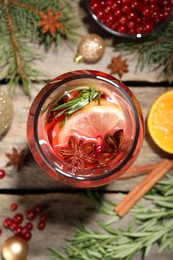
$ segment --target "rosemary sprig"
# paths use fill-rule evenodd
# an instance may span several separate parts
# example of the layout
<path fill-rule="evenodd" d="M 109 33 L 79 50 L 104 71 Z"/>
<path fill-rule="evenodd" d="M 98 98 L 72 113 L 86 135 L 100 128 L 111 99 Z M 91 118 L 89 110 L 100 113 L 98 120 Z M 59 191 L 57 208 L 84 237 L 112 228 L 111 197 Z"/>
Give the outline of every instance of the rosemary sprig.
<path fill-rule="evenodd" d="M 59 111 L 55 116 L 55 118 L 57 118 L 63 115 L 65 115 L 65 119 L 63 121 L 61 125 L 65 123 L 72 114 L 73 114 L 97 98 L 98 102 L 99 105 L 100 103 L 100 97 L 101 93 L 97 90 L 95 88 L 91 88 L 86 86 L 78 86 L 80 87 L 76 87 L 68 91 L 66 91 L 61 95 L 56 98 L 53 98 L 53 102 L 52 100 L 45 108 L 44 106 L 42 110 L 43 114 L 49 107 L 50 109 L 50 111 L 48 112 L 54 111 L 52 112 Z M 74 99 L 72 99 L 67 102 L 65 102 L 63 101 L 65 97 L 68 97 L 72 92 L 75 93 L 76 91 L 77 95 Z"/>
<path fill-rule="evenodd" d="M 120 52 L 125 55 L 132 54 L 134 54 L 138 61 L 137 64 L 137 69 L 142 70 L 146 67 L 147 67 L 154 70 L 158 68 L 163 68 L 162 73 L 166 75 L 167 80 L 171 83 L 172 82 L 173 72 L 173 46 L 172 42 L 173 36 L 173 20 L 170 20 L 167 26 L 162 28 L 161 28 L 153 33 L 150 37 L 146 38 L 146 40 L 140 41 L 121 43 L 116 45 L 116 50 L 122 51 Z"/>
<path fill-rule="evenodd" d="M 173 249 L 173 238 L 172 234 L 173 230 L 173 208 L 172 204 L 173 198 L 173 178 L 171 175 L 167 175 L 164 179 L 159 182 L 145 197 L 146 201 L 150 199 L 151 203 L 147 208 L 138 203 L 132 210 L 133 218 L 127 229 L 123 230 L 118 229 L 110 224 L 99 222 L 100 227 L 102 227 L 104 232 L 96 232 L 81 226 L 78 229 L 75 237 L 68 240 L 70 242 L 65 247 L 66 253 L 61 253 L 57 250 L 51 250 L 52 254 L 52 260 L 61 260 L 68 259 L 72 260 L 83 259 L 93 259 L 95 260 L 100 259 L 113 260 L 124 259 L 129 260 L 135 255 L 140 252 L 141 252 L 145 258 L 150 252 L 154 244 L 158 242 L 159 246 L 158 253 L 160 253 L 167 249 Z M 111 206 L 111 203 L 106 202 L 106 204 Z M 97 200 L 93 202 L 98 201 L 100 206 L 100 201 Z M 105 208 L 105 203 L 103 203 L 103 207 Z"/>

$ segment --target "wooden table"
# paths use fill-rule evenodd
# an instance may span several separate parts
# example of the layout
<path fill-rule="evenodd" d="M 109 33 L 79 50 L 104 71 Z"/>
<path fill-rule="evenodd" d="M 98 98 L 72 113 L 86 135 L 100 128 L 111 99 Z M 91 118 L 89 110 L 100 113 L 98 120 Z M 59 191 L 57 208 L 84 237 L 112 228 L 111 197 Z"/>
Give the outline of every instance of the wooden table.
<path fill-rule="evenodd" d="M 81 222 L 86 226 L 97 231 L 98 227 L 95 220 L 102 219 L 107 219 L 108 216 L 101 214 L 99 215 L 86 209 L 93 207 L 93 203 L 86 197 L 81 189 L 75 189 L 56 182 L 46 175 L 36 163 L 30 154 L 28 158 L 28 164 L 24 166 L 20 172 L 16 172 L 12 167 L 5 167 L 8 160 L 4 153 L 11 152 L 14 146 L 19 150 L 23 148 L 27 148 L 26 129 L 26 122 L 29 108 L 31 104 L 32 100 L 30 100 L 23 94 L 22 90 L 18 88 L 15 95 L 12 100 L 14 109 L 14 118 L 10 129 L 5 136 L 0 141 L 0 169 L 5 169 L 7 175 L 0 182 L 0 227 L 4 231 L 0 237 L 0 248 L 5 240 L 13 234 L 2 226 L 4 219 L 13 215 L 9 208 L 11 203 L 18 203 L 19 207 L 18 211 L 25 213 L 27 209 L 32 208 L 36 205 L 41 204 L 47 205 L 46 214 L 49 216 L 45 230 L 41 232 L 35 227 L 32 239 L 29 242 L 30 249 L 28 257 L 29 260 L 45 260 L 50 259 L 50 253 L 47 248 L 49 245 L 60 250 L 65 244 L 64 238 L 71 237 L 75 234 L 75 226 L 74 221 L 80 218 Z M 53 47 L 46 55 L 44 59 L 33 63 L 33 65 L 45 72 L 47 80 L 68 71 L 79 69 L 91 69 L 100 70 L 109 73 L 107 66 L 113 56 L 118 56 L 111 44 L 107 43 L 105 53 L 102 59 L 98 62 L 94 64 L 75 64 L 73 60 L 77 50 L 77 43 L 73 44 L 69 47 L 65 42 L 56 51 Z M 153 71 L 148 68 L 141 72 L 135 70 L 136 65 L 136 61 L 133 57 L 129 57 L 129 72 L 123 75 L 122 81 L 127 82 L 132 91 L 135 93 L 141 105 L 145 120 L 150 107 L 154 100 L 161 94 L 170 88 L 163 84 L 161 84 L 165 79 L 163 75 L 159 77 L 160 71 Z M 118 192 L 128 192 L 144 177 L 139 177 L 132 180 L 124 181 L 116 181 L 104 187 L 99 189 L 103 196 L 110 199 L 116 203 L 122 199 Z M 151 140 L 146 129 L 145 138 L 141 152 L 135 164 L 140 165 L 148 164 L 161 161 L 163 154 L 155 146 Z M 166 252 L 163 254 L 157 254 L 155 247 L 147 259 L 158 259 L 172 260 L 172 252 Z M 33 98 L 44 85 L 39 83 L 33 83 L 32 87 Z M 130 217 L 128 214 L 121 223 L 122 227 L 127 226 Z M 7 89 L 7 85 L 0 85 L 3 90 Z M 145 82 L 145 86 L 141 86 L 141 82 Z M 138 255 L 132 259 L 140 259 Z M 40 50 L 37 46 L 33 46 L 36 49 Z M 108 43 L 111 39 L 106 39 Z"/>

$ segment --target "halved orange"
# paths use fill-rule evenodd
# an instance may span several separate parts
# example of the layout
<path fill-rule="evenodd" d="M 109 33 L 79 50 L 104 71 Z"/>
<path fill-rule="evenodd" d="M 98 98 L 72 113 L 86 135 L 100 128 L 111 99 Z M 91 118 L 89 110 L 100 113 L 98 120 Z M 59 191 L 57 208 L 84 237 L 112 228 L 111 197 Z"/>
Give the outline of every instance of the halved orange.
<path fill-rule="evenodd" d="M 151 107 L 151 108 L 148 115 L 147 123 L 149 132 L 154 142 L 164 151 L 168 153 L 173 154 L 173 90 L 171 90 L 164 93 L 157 98 Z"/>
<path fill-rule="evenodd" d="M 100 137 L 98 136 L 103 136 L 110 131 L 116 128 L 119 129 L 119 128 L 123 128 L 124 129 L 125 120 L 124 115 L 121 109 L 120 109 L 115 106 L 105 106 L 100 105 L 100 106 L 87 107 L 73 114 L 67 121 L 60 131 L 57 138 L 53 138 L 53 147 L 54 147 L 59 144 L 67 144 L 69 139 L 70 135 L 76 135 L 80 137 L 82 137 L 86 139 L 96 139 Z M 54 133 L 58 130 L 56 125 L 55 124 Z"/>

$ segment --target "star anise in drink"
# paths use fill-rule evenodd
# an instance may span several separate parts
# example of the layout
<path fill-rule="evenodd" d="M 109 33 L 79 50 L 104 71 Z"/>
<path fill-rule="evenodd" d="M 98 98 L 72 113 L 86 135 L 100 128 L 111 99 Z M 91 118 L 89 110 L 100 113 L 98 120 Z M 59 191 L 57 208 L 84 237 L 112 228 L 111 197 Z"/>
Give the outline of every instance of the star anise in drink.
<path fill-rule="evenodd" d="M 116 156 L 119 151 L 119 150 L 122 146 L 124 142 L 124 132 L 121 128 L 120 130 L 115 131 L 113 135 L 108 134 L 104 136 L 105 143 L 105 147 L 103 151 L 99 154 L 98 155 L 98 161 L 100 165 L 103 165 L 108 163 L 112 161 Z"/>
<path fill-rule="evenodd" d="M 105 139 L 105 142 L 107 146 L 108 151 L 116 151 L 120 148 L 121 148 L 124 142 L 124 138 L 125 138 L 123 129 L 120 129 L 116 131 L 112 134 L 114 135 L 107 134 L 104 139 Z"/>
<path fill-rule="evenodd" d="M 58 153 L 62 156 L 63 156 L 64 161 L 68 162 L 70 165 L 75 166 L 79 169 L 85 169 L 87 164 L 96 164 L 98 161 L 96 156 L 94 152 L 96 145 L 94 142 L 86 142 L 82 139 L 80 139 L 78 143 L 77 139 L 73 136 L 70 136 L 67 147 L 62 147 L 58 149 Z"/>

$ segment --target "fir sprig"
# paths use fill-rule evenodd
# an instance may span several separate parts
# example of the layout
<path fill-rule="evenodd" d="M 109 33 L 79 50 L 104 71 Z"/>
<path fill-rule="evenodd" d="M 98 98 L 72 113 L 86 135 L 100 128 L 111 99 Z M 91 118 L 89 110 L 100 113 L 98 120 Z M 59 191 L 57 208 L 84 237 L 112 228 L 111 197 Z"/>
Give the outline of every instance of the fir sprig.
<path fill-rule="evenodd" d="M 79 260 L 99 259 L 114 260 L 123 259 L 130 260 L 135 255 L 140 252 L 142 253 L 144 257 L 148 256 L 155 242 L 159 244 L 159 248 L 158 252 L 160 253 L 167 249 L 173 249 L 173 208 L 172 204 L 173 198 L 173 178 L 171 175 L 167 175 L 164 179 L 159 182 L 144 198 L 151 201 L 151 203 L 148 207 L 138 204 L 132 209 L 133 217 L 132 221 L 127 229 L 123 230 L 118 229 L 109 224 L 102 222 L 98 224 L 103 228 L 104 232 L 99 232 L 93 231 L 82 226 L 78 228 L 76 236 L 69 240 L 69 244 L 66 245 L 65 249 L 66 253 L 62 253 L 55 249 L 51 249 L 52 253 L 52 260 L 61 260 L 68 259 L 74 260 L 81 259 Z"/>
<path fill-rule="evenodd" d="M 115 47 L 117 51 L 118 50 L 122 52 L 121 53 L 125 55 L 134 54 L 138 61 L 137 64 L 137 69 L 142 70 L 146 67 L 150 69 L 154 70 L 159 68 L 162 69 L 162 73 L 165 75 L 167 80 L 171 83 L 173 78 L 173 46 L 172 42 L 173 36 L 173 20 L 170 20 L 167 26 L 159 29 L 152 34 L 152 35 L 145 39 L 141 41 L 129 42 L 117 44 Z"/>
<path fill-rule="evenodd" d="M 31 80 L 38 80 L 39 72 L 34 69 L 31 63 L 34 59 L 38 59 L 39 55 L 32 50 L 28 43 L 34 42 L 40 44 L 44 44 L 48 49 L 54 41 L 59 46 L 61 39 L 72 39 L 77 33 L 77 29 L 78 27 L 73 15 L 74 11 L 72 6 L 69 0 L 64 1 L 58 0 L 51 0 L 47 1 L 41 0 L 36 0 L 33 2 L 29 0 L 0 0 L 0 54 L 1 58 L 0 63 L 0 69 L 1 75 L 0 80 L 5 79 L 9 80 L 10 89 L 14 90 L 17 85 L 21 85 L 27 95 L 31 95 L 30 87 L 31 83 Z M 63 30 L 56 29 L 56 33 L 54 35 L 50 33 L 50 31 L 43 32 L 42 28 L 38 26 L 39 21 L 43 19 L 50 9 L 55 16 L 57 12 L 61 14 L 59 22 L 63 25 Z"/>

